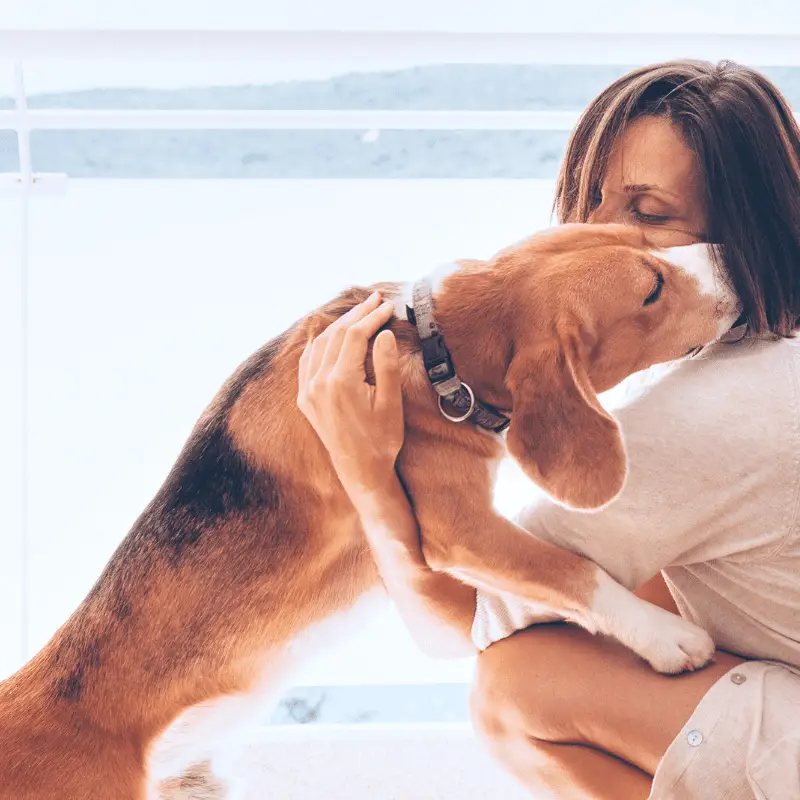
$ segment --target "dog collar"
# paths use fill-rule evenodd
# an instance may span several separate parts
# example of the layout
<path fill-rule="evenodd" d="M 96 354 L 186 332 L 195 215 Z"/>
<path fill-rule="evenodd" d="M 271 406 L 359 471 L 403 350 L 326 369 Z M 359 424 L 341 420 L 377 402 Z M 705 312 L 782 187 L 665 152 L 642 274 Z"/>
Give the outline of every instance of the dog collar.
<path fill-rule="evenodd" d="M 438 396 L 439 410 L 445 418 L 452 422 L 470 421 L 482 428 L 497 433 L 502 432 L 510 423 L 509 417 L 476 398 L 472 388 L 458 377 L 449 351 L 433 314 L 433 298 L 431 284 L 427 277 L 415 282 L 412 291 L 412 306 L 406 306 L 409 321 L 415 325 L 421 342 L 423 360 L 426 373 Z M 443 400 L 458 411 L 459 415 L 451 415 L 444 410 Z"/>

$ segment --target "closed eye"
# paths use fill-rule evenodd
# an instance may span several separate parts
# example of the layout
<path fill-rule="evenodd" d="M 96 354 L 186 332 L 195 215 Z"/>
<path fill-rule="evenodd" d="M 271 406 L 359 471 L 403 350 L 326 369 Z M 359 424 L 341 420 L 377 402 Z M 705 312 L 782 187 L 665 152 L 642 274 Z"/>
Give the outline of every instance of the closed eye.
<path fill-rule="evenodd" d="M 661 295 L 664 284 L 664 277 L 660 272 L 656 272 L 656 283 L 653 289 L 645 300 L 643 305 L 647 306 L 657 302 Z"/>
<path fill-rule="evenodd" d="M 631 212 L 636 219 L 643 224 L 656 225 L 664 225 L 670 218 L 666 215 L 649 214 L 632 207 Z"/>

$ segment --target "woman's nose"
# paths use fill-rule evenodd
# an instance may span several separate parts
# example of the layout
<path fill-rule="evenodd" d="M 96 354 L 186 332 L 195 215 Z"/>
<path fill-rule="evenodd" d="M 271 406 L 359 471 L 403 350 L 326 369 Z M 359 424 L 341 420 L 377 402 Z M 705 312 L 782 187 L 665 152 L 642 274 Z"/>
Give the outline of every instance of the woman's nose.
<path fill-rule="evenodd" d="M 624 223 L 623 215 L 609 204 L 602 203 L 591 212 L 588 218 L 588 223 L 599 224 Z"/>

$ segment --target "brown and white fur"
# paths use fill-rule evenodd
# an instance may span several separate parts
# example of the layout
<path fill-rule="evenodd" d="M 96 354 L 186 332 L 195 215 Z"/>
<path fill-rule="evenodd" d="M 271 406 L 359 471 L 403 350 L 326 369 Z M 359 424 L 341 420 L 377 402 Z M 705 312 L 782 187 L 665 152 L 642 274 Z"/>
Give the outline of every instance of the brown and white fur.
<path fill-rule="evenodd" d="M 370 293 L 352 288 L 259 350 L 232 376 L 202 416 L 165 483 L 133 527 L 80 607 L 32 660 L 0 686 L 0 799 L 5 800 L 139 800 L 157 796 L 156 783 L 209 756 L 211 736 L 227 735 L 262 712 L 259 697 L 273 693 L 299 658 L 337 632 L 330 623 L 381 584 L 356 515 L 335 475 L 327 453 L 296 406 L 298 357 L 306 342 Z M 620 428 L 596 397 L 635 371 L 676 358 L 718 337 L 736 317 L 736 301 L 695 247 L 653 255 L 641 235 L 628 227 L 566 226 L 539 234 L 485 262 L 463 262 L 435 290 L 436 315 L 461 376 L 481 399 L 512 415 L 507 438 L 443 419 L 421 365 L 417 332 L 404 318 L 391 320 L 402 358 L 406 439 L 397 466 L 420 523 L 426 557 L 434 569 L 451 571 L 467 583 L 536 600 L 591 630 L 614 635 L 662 672 L 704 665 L 714 648 L 705 632 L 634 597 L 590 561 L 534 539 L 491 508 L 493 467 L 507 448 L 531 479 L 559 502 L 588 511 L 613 501 L 625 482 L 626 458 Z M 403 288 L 386 283 L 383 293 L 399 297 Z"/>

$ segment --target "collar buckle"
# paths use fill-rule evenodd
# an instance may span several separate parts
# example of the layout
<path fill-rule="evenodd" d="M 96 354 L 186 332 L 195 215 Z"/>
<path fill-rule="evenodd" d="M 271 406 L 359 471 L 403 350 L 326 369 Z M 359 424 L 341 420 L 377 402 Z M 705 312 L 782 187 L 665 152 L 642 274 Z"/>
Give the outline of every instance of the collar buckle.
<path fill-rule="evenodd" d="M 432 384 L 436 385 L 450 380 L 456 376 L 456 371 L 449 352 L 445 345 L 442 334 L 438 333 L 428 338 L 421 339 L 423 359 L 427 374 Z"/>

